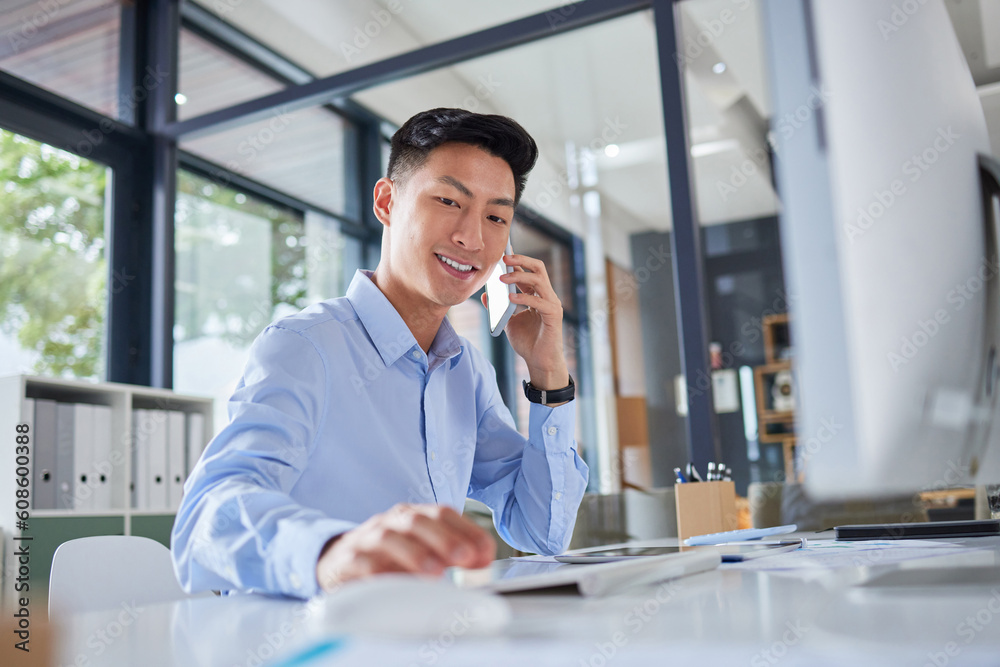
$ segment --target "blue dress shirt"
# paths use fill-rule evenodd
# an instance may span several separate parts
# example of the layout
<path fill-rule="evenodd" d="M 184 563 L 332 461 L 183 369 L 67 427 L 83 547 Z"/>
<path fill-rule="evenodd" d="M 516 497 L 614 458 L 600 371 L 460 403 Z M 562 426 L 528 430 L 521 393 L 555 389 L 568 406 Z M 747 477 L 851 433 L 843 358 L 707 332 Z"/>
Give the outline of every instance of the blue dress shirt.
<path fill-rule="evenodd" d="M 528 440 L 518 433 L 500 395 L 493 366 L 444 320 L 426 355 L 396 310 L 364 271 L 358 271 L 344 297 L 318 303 L 267 327 L 252 344 L 244 373 L 229 403 L 230 422 L 209 444 L 184 486 L 184 495 L 172 532 L 171 548 L 176 572 L 185 591 L 244 589 L 307 598 L 320 592 L 314 571 L 323 545 L 331 538 L 400 503 L 439 503 L 461 512 L 467 496 L 490 506 L 499 535 L 517 549 L 549 555 L 567 548 L 589 471 L 575 451 L 575 400 L 555 408 L 531 404 Z"/>

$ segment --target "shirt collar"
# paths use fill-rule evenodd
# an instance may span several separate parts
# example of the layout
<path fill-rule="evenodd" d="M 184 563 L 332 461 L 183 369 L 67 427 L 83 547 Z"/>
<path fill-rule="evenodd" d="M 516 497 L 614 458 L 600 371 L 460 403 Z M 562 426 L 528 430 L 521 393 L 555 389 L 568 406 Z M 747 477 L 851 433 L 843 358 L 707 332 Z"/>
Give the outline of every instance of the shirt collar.
<path fill-rule="evenodd" d="M 391 366 L 402 356 L 417 345 L 415 338 L 399 314 L 391 303 L 371 279 L 372 271 L 358 269 L 345 295 L 358 316 L 386 366 Z M 456 357 L 462 353 L 461 341 L 446 317 L 442 322 L 429 350 L 430 353 L 443 359 Z M 459 360 L 454 358 L 451 366 Z"/>

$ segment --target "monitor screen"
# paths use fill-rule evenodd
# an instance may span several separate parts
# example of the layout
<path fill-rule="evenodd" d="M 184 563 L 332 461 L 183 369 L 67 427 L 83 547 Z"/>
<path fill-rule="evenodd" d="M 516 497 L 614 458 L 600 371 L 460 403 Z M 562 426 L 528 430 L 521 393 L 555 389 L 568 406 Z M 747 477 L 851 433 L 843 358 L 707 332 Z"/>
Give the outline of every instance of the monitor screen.
<path fill-rule="evenodd" d="M 927 0 L 895 31 L 878 28 L 893 13 L 893 0 L 811 0 L 804 2 L 768 0 L 762 6 L 770 68 L 775 166 L 782 207 L 780 218 L 798 386 L 797 450 L 808 493 L 820 499 L 871 496 L 957 486 L 975 479 L 1000 480 L 993 395 L 983 389 L 997 369 L 990 352 L 996 314 L 997 259 L 986 221 L 979 162 L 991 150 L 980 100 L 943 2 Z"/>

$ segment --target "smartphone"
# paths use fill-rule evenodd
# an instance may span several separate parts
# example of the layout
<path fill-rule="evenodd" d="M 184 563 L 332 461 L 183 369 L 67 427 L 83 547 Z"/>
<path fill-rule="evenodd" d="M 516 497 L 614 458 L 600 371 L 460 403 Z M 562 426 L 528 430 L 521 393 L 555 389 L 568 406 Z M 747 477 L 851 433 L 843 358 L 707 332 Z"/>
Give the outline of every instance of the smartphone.
<path fill-rule="evenodd" d="M 515 310 L 516 306 L 510 299 L 510 295 L 516 292 L 516 285 L 503 283 L 499 278 L 504 274 L 513 272 L 513 267 L 506 265 L 501 257 L 486 283 L 486 291 L 488 302 L 490 329 L 491 336 L 496 337 L 500 335 Z M 513 254 L 511 244 L 508 242 L 505 252 L 506 255 Z"/>
<path fill-rule="evenodd" d="M 712 550 L 719 553 L 723 562 L 740 562 L 800 548 L 803 544 L 802 540 L 787 540 L 771 542 L 742 542 L 705 546 L 683 547 L 672 546 L 642 547 L 624 547 L 555 556 L 555 560 L 560 562 L 580 564 L 634 559 L 675 553 Z"/>

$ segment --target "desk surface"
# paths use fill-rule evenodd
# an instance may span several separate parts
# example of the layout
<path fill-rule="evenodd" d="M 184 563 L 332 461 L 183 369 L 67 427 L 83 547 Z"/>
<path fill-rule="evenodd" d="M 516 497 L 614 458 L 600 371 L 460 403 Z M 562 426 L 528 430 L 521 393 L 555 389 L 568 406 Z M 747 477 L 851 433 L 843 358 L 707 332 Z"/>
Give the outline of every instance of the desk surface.
<path fill-rule="evenodd" d="M 349 638 L 343 648 L 300 665 L 465 665 L 547 664 L 572 666 L 647 665 L 669 658 L 678 664 L 801 665 L 847 664 L 1000 665 L 1000 538 L 980 538 L 965 543 L 990 549 L 976 553 L 975 563 L 992 562 L 992 575 L 975 583 L 919 586 L 857 585 L 864 576 L 887 569 L 901 572 L 921 563 L 852 568 L 835 572 L 775 573 L 728 567 L 605 598 L 583 598 L 573 593 L 535 593 L 507 596 L 515 616 L 504 637 L 489 639 L 443 636 L 435 640 L 407 642 Z M 81 614 L 63 620 L 59 665 L 252 666 L 278 662 L 337 632 L 324 624 L 321 604 L 243 595 L 191 599 L 178 602 Z M 960 555 L 940 557 L 919 566 L 934 565 L 940 573 L 953 573 L 973 561 Z"/>

